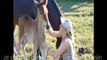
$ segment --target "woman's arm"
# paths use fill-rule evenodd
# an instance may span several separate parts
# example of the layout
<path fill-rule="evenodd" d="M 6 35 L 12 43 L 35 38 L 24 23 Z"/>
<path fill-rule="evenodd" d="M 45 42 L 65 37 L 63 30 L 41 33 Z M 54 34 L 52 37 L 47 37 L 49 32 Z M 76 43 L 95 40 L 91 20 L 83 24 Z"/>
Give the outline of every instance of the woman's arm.
<path fill-rule="evenodd" d="M 48 46 L 45 47 L 46 49 L 52 57 L 57 58 L 61 57 L 60 56 L 61 54 L 62 56 L 62 54 L 69 46 L 69 41 L 65 40 L 66 41 L 63 41 L 57 51 L 55 51 L 55 52 L 51 50 Z"/>
<path fill-rule="evenodd" d="M 51 36 L 56 37 L 61 37 L 61 35 L 59 31 L 53 31 L 53 29 L 51 28 L 49 28 L 48 31 Z"/>
<path fill-rule="evenodd" d="M 61 37 L 61 35 L 59 31 L 55 31 L 52 29 L 50 24 L 48 20 L 45 24 L 45 26 L 50 35 L 54 37 Z"/>
<path fill-rule="evenodd" d="M 45 39 L 44 41 L 42 37 L 39 38 L 40 42 L 39 42 L 44 48 L 45 46 L 45 48 L 49 53 L 52 57 L 59 58 L 61 56 L 59 55 L 63 55 L 62 54 L 69 46 L 69 40 L 67 39 L 62 41 L 61 44 L 57 50 L 56 52 L 55 50 L 55 52 L 50 49 L 47 45 L 45 41 Z"/>

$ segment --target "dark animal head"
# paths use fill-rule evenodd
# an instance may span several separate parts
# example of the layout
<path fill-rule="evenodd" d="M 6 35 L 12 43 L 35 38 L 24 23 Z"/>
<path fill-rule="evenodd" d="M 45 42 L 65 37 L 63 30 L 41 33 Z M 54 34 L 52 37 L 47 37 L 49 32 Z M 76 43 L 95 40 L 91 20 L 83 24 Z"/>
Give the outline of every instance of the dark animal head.
<path fill-rule="evenodd" d="M 89 54 L 92 52 L 87 48 L 84 48 L 82 47 L 78 49 L 78 53 L 80 57 L 81 55 L 86 53 Z"/>

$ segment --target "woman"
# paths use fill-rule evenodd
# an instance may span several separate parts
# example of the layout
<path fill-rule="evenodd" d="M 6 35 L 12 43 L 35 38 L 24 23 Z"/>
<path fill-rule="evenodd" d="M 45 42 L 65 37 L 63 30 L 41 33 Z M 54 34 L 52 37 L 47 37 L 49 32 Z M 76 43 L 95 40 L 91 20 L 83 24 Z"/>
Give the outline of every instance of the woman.
<path fill-rule="evenodd" d="M 60 58 L 60 56 L 61 56 L 63 60 L 74 60 L 74 44 L 73 31 L 72 30 L 73 28 L 69 20 L 64 19 L 66 18 L 61 17 L 61 23 L 59 31 L 53 31 L 52 27 L 51 29 L 48 21 L 48 24 L 47 22 L 46 28 L 51 36 L 56 37 L 62 37 L 62 41 L 58 49 L 57 48 L 57 52 L 56 50 L 55 52 L 50 49 L 46 43 L 42 38 L 40 38 L 40 42 L 44 48 L 48 51 L 51 56 L 55 58 Z"/>

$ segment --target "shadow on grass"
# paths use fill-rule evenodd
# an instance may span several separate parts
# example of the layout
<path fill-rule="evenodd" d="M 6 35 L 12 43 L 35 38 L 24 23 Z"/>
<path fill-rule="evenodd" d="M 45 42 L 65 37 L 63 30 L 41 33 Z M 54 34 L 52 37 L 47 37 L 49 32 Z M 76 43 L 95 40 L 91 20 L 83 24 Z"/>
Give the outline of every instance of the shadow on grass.
<path fill-rule="evenodd" d="M 55 1 L 59 4 L 58 5 L 61 9 L 61 11 L 66 12 L 76 12 L 74 11 L 78 9 L 79 8 L 80 8 L 84 6 L 89 6 L 87 5 L 93 3 L 94 2 L 89 0 L 87 1 L 88 0 L 83 1 L 85 0 L 78 0 L 80 1 L 76 0 L 77 1 L 71 0 L 57 0 Z M 74 8 L 71 7 L 74 5 L 78 5 L 78 7 Z M 75 11 L 77 12 L 79 12 L 79 11 Z"/>

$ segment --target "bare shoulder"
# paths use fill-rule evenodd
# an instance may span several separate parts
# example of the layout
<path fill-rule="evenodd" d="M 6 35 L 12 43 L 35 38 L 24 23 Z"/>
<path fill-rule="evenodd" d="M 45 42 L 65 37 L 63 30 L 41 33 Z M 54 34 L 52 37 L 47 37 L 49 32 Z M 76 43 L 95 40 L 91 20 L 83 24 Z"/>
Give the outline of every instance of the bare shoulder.
<path fill-rule="evenodd" d="M 63 41 L 68 43 L 72 40 L 70 38 L 67 38 Z"/>
<path fill-rule="evenodd" d="M 71 41 L 69 38 L 67 38 L 61 42 L 64 43 L 62 44 L 69 46 L 69 45 Z"/>

